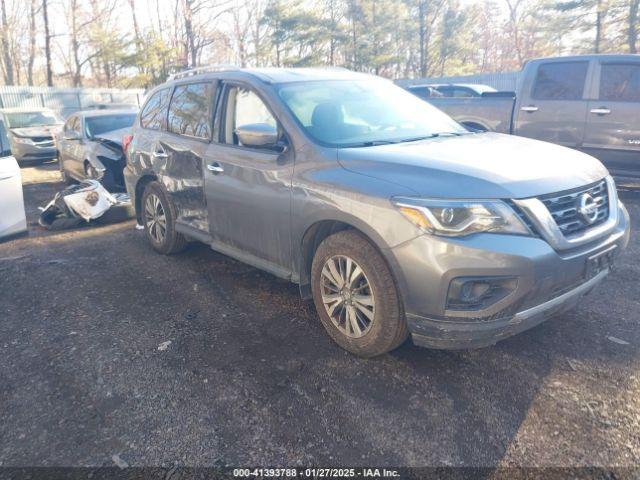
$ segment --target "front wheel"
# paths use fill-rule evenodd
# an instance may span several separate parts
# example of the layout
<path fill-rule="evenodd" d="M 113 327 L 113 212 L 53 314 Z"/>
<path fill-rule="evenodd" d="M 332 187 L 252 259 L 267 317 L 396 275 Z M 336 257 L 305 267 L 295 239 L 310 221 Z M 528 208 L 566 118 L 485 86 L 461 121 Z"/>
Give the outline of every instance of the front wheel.
<path fill-rule="evenodd" d="M 180 252 L 186 247 L 187 241 L 185 237 L 175 230 L 176 210 L 173 204 L 162 186 L 157 182 L 150 182 L 146 187 L 144 191 L 141 203 L 142 209 L 142 216 L 146 237 L 156 251 L 166 255 Z"/>
<path fill-rule="evenodd" d="M 330 235 L 318 247 L 312 263 L 311 282 L 314 303 L 324 327 L 335 342 L 347 351 L 363 357 L 372 357 L 391 351 L 404 342 L 408 334 L 402 306 L 393 277 L 387 264 L 375 247 L 363 236 L 356 231 L 347 230 Z"/>

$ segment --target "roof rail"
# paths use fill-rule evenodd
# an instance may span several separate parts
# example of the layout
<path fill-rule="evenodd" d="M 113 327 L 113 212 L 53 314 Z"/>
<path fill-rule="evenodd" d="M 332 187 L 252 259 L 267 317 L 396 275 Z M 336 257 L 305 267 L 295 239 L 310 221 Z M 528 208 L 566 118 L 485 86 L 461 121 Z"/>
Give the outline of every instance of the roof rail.
<path fill-rule="evenodd" d="M 211 65 L 202 66 L 182 71 L 172 74 L 168 77 L 168 81 L 170 81 L 190 76 L 213 72 L 238 70 L 239 68 L 237 66 L 230 64 L 213 64 Z"/>

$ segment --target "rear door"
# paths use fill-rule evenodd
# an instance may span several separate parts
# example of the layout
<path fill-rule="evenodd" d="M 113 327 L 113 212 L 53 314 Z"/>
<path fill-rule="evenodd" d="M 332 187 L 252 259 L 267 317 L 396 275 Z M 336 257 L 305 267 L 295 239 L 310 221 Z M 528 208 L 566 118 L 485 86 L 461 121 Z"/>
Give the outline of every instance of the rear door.
<path fill-rule="evenodd" d="M 177 210 L 176 224 L 184 225 L 208 235 L 209 229 L 207 206 L 204 191 L 204 156 L 211 140 L 213 121 L 213 105 L 217 81 L 203 81 L 179 84 L 174 87 L 167 115 L 167 132 L 159 137 L 153 149 L 152 155 L 157 163 L 156 168 L 161 164 L 161 180 L 169 193 Z"/>
<path fill-rule="evenodd" d="M 584 135 L 588 101 L 584 100 L 587 87 L 588 72 L 591 67 L 589 60 L 571 60 L 569 61 L 552 61 L 540 63 L 533 75 L 524 83 L 519 102 L 519 107 L 515 113 L 516 117 L 514 133 L 521 136 L 537 139 L 575 148 L 581 147 Z"/>
<path fill-rule="evenodd" d="M 265 123 L 277 128 L 284 142 L 287 137 L 265 99 L 249 86 L 239 83 L 227 83 L 220 98 L 217 119 L 217 134 L 207 153 L 207 170 L 205 174 L 205 184 L 211 224 L 211 233 L 218 248 L 286 278 L 291 272 L 291 184 L 294 165 L 292 148 L 277 152 L 272 148 L 258 148 L 242 146 L 234 130 L 244 125 Z"/>
<path fill-rule="evenodd" d="M 587 124 L 584 145 L 584 150 L 602 160 L 611 171 L 619 175 L 640 176 L 640 61 L 634 62 L 630 61 L 616 62 L 601 61 L 597 64 L 593 98 L 598 98 L 589 102 Z"/>

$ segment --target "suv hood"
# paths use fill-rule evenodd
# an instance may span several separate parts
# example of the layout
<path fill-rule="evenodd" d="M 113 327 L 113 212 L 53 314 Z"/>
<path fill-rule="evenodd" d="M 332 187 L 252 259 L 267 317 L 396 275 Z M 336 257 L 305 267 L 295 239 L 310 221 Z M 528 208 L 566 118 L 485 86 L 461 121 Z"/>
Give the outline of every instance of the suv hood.
<path fill-rule="evenodd" d="M 41 137 L 52 136 L 62 129 L 60 125 L 49 125 L 47 126 L 38 126 L 15 128 L 11 128 L 10 131 L 17 136 L 22 137 Z"/>
<path fill-rule="evenodd" d="M 513 136 L 494 133 L 465 134 L 458 137 L 449 136 L 414 142 L 355 148 L 343 148 L 338 150 L 338 160 L 343 167 L 354 172 L 391 182 L 413 190 L 416 195 L 431 197 L 479 199 L 490 198 L 525 198 L 572 189 L 597 181 L 608 175 L 607 171 L 597 159 L 572 149 L 549 143 Z"/>

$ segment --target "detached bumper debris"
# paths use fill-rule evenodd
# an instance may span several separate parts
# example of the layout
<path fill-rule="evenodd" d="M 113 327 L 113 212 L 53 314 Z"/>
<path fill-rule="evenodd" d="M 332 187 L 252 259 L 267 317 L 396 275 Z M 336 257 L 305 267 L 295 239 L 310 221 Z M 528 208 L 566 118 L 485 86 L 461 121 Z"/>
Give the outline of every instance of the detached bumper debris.
<path fill-rule="evenodd" d="M 69 187 L 57 193 L 53 199 L 44 207 L 39 207 L 41 211 L 39 224 L 47 229 L 56 230 L 74 228 L 98 219 L 103 223 L 112 223 L 133 217 L 133 209 L 128 195 L 123 193 L 110 193 L 96 180 L 85 180 L 80 183 Z M 115 215 L 109 215 L 108 220 L 106 214 L 109 210 L 119 212 Z"/>

